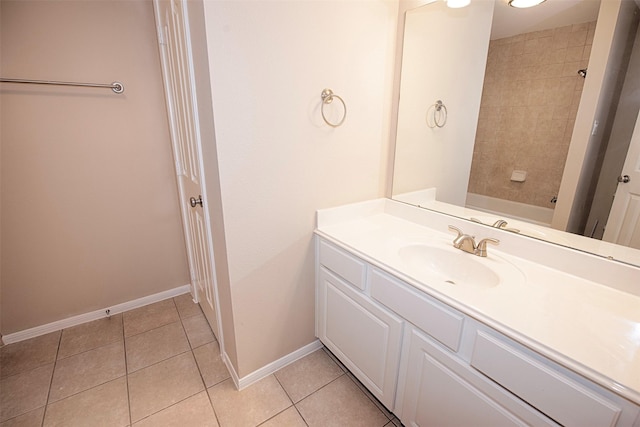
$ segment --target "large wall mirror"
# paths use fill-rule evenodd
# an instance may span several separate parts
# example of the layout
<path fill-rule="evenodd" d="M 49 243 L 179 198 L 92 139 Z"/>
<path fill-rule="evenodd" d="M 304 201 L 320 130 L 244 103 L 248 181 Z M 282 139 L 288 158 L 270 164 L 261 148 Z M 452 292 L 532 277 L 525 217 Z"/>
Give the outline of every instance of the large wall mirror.
<path fill-rule="evenodd" d="M 420 7 L 416 1 L 400 2 L 405 21 L 400 21 L 402 44 L 400 80 L 395 84 L 398 106 L 392 198 L 490 225 L 498 224 L 508 232 L 515 232 L 640 266 L 640 37 L 640 0 L 549 0 L 534 8 L 518 9 L 508 6 L 506 0 L 474 0 L 464 9 L 450 9 L 444 1 L 422 1 Z"/>

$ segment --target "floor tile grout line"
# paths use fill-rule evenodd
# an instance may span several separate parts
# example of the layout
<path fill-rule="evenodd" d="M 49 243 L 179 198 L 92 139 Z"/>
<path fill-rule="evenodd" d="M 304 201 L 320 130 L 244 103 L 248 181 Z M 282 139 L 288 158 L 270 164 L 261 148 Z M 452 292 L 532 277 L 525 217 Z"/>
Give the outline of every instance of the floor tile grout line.
<path fill-rule="evenodd" d="M 58 346 L 57 344 L 56 352 L 51 373 L 51 377 L 49 382 L 49 386 L 45 402 L 43 415 L 41 423 L 41 427 L 43 427 L 46 418 L 52 387 L 53 381 L 58 360 L 58 356 L 64 330 L 63 328 L 59 333 Z"/>
<path fill-rule="evenodd" d="M 86 391 L 91 390 L 97 387 L 102 386 L 106 384 L 116 380 L 127 376 L 126 355 L 126 350 L 124 346 L 124 341 L 123 344 L 123 351 L 125 360 L 124 363 L 124 374 L 115 377 L 105 381 L 95 384 L 90 387 L 73 393 L 56 400 L 52 402 L 48 396 L 47 406 L 57 403 L 66 399 L 70 397 L 75 396 Z M 103 347 L 98 347 L 92 350 L 99 349 L 106 346 L 101 346 Z M 60 359 L 61 360 L 65 360 L 68 358 Z M 116 343 L 112 343 L 108 345 L 112 345 Z M 58 362 L 56 361 L 56 367 Z"/>
<path fill-rule="evenodd" d="M 175 309 L 178 314 L 178 320 L 149 330 L 132 336 L 138 335 L 175 323 L 179 322 L 188 344 L 188 349 L 184 351 L 167 358 L 131 372 L 128 371 L 128 364 L 127 367 L 127 389 L 128 387 L 128 381 L 129 375 L 158 364 L 184 354 L 190 352 L 193 359 L 196 365 L 203 389 L 183 399 L 157 411 L 144 417 L 142 419 L 135 421 L 136 423 L 176 405 L 204 391 L 209 399 L 206 385 L 192 347 L 186 330 L 183 323 L 183 318 L 181 317 L 174 297 L 172 300 Z M 130 394 L 129 397 L 129 403 L 130 425 L 134 424 L 131 412 Z M 213 404 L 209 402 L 213 411 L 217 418 Z M 126 346 L 125 348 L 125 363 L 126 361 Z M 196 315 L 184 317 L 186 318 L 193 317 Z M 125 339 L 131 337 L 125 337 Z"/>
<path fill-rule="evenodd" d="M 342 377 L 346 375 L 347 374 L 343 372 L 342 374 L 330 381 L 313 392 L 301 399 L 296 403 L 293 405 L 296 405 L 309 398 L 321 390 L 328 386 Z"/>
<path fill-rule="evenodd" d="M 297 404 L 294 404 L 294 407 L 296 411 L 307 427 L 309 427 L 309 425 L 307 421 L 302 414 L 297 406 Z"/>
<path fill-rule="evenodd" d="M 303 401 L 309 398 L 321 390 L 328 386 L 342 377 L 345 376 L 359 389 L 376 408 L 377 410 L 381 412 L 384 417 L 387 418 L 387 423 L 385 423 L 385 427 L 388 422 L 393 420 L 394 415 L 391 413 L 392 417 L 390 419 L 385 412 L 380 409 L 376 403 L 372 401 L 367 392 L 363 391 L 360 385 L 361 384 L 350 371 L 347 370 L 334 379 L 329 382 L 308 395 L 301 399 L 296 403 L 294 405 L 298 410 L 297 405 Z"/>
<path fill-rule="evenodd" d="M 142 421 L 148 418 L 166 410 L 179 404 L 199 394 L 200 393 L 204 392 L 208 394 L 205 386 L 204 390 L 201 390 L 180 400 L 173 403 L 146 416 L 138 420 L 134 423 L 132 419 L 130 419 L 130 425 L 133 425 Z M 213 406 L 212 409 L 213 411 Z M 215 410 L 214 413 L 215 415 Z"/>
<path fill-rule="evenodd" d="M 111 342 L 92 348 L 64 357 L 58 358 L 55 360 L 58 361 L 65 360 L 70 358 L 76 356 L 95 350 L 111 345 L 115 344 L 119 342 L 119 341 L 120 340 Z"/>
<path fill-rule="evenodd" d="M 182 327 L 183 332 L 187 340 L 188 345 L 191 351 L 193 351 L 193 346 L 190 339 L 189 340 L 189 335 L 184 324 L 183 318 L 180 315 L 178 310 L 179 317 L 180 319 L 180 323 Z M 177 303 L 176 305 L 176 311 L 177 309 Z M 193 317 L 195 316 L 191 316 L 189 317 Z M 194 354 L 194 358 L 195 360 L 195 356 Z M 205 384 L 205 388 L 206 390 L 206 386 Z M 175 300 L 174 303 L 175 305 Z"/>
<path fill-rule="evenodd" d="M 383 414 L 387 419 L 392 420 L 395 415 L 385 407 L 364 385 L 330 350 L 323 345 L 322 348 L 325 352 L 343 371 L 365 395 Z"/>
<path fill-rule="evenodd" d="M 213 343 L 218 343 L 219 346 L 219 341 L 217 339 L 214 339 L 214 340 L 200 345 L 190 350 L 194 351 L 200 348 Z M 214 337 L 215 338 L 215 334 Z"/>
<path fill-rule="evenodd" d="M 133 425 L 132 419 L 131 408 L 131 395 L 129 385 L 129 373 L 127 359 L 127 347 L 126 340 L 124 334 L 124 314 L 123 312 L 122 321 L 122 328 L 121 332 L 123 341 L 124 348 L 125 370 L 125 379 L 127 394 L 127 405 L 129 421 L 128 425 L 131 426 Z"/>
<path fill-rule="evenodd" d="M 193 317 L 200 315 L 204 315 L 204 314 L 200 309 L 200 312 L 193 314 L 183 315 L 177 307 L 177 303 L 176 306 L 176 308 L 178 311 L 179 316 L 181 320 Z M 195 303 L 193 304 L 198 304 L 196 303 Z M 175 305 L 175 300 L 174 303 Z"/>
<path fill-rule="evenodd" d="M 125 380 L 127 376 L 125 372 L 125 374 L 119 376 L 98 384 L 96 384 L 86 389 L 79 391 L 73 393 L 69 395 L 54 401 L 50 402 L 48 402 L 46 406 L 50 406 L 58 403 L 85 392 L 89 391 L 120 379 L 125 378 Z"/>
<path fill-rule="evenodd" d="M 350 372 L 338 358 L 323 344 L 321 348 L 330 359 L 344 372 L 342 373 Z"/>
<path fill-rule="evenodd" d="M 203 373 L 197 358 L 195 355 L 194 350 L 196 349 L 191 348 L 192 355 L 202 382 L 207 393 L 208 395 L 208 389 Z M 199 348 L 211 343 L 207 343 L 200 346 L 196 348 Z M 186 331 L 185 329 L 185 333 L 186 335 Z M 213 387 L 215 384 L 211 386 Z M 184 329 L 184 324 L 183 327 Z M 212 407 L 213 409 L 213 404 Z"/>
<path fill-rule="evenodd" d="M 53 365 L 56 361 L 53 362 L 45 363 L 29 369 L 1 378 L 0 377 L 0 381 L 4 381 L 11 378 L 16 376 L 21 375 L 32 372 L 35 370 L 42 368 L 53 363 Z"/>
<path fill-rule="evenodd" d="M 147 330 L 133 334 L 128 336 L 124 335 L 124 339 L 132 338 L 146 333 L 160 329 L 169 325 L 171 325 L 178 322 L 182 323 L 180 318 L 177 318 L 179 319 L 157 326 L 156 326 Z"/>
<path fill-rule="evenodd" d="M 139 368 L 130 372 L 129 372 L 127 368 L 127 376 L 131 374 L 135 374 L 143 370 L 167 361 L 176 357 L 184 355 L 185 353 L 192 352 L 191 348 L 187 350 L 185 350 L 170 356 L 166 358 L 152 363 L 148 365 L 141 368 Z M 195 360 L 195 355 L 194 358 Z"/>
<path fill-rule="evenodd" d="M 148 415 L 134 422 L 136 423 L 176 405 L 204 391 L 208 395 L 206 386 L 198 365 L 185 328 L 174 298 L 172 300 L 175 309 L 178 314 L 178 320 L 131 336 L 129 337 L 125 337 L 125 364 L 126 362 L 126 339 L 135 336 L 161 328 L 171 324 L 179 322 L 186 339 L 187 339 L 188 349 L 179 353 L 173 355 L 165 359 L 156 362 L 136 370 L 129 372 L 128 367 L 128 363 L 126 366 L 127 388 L 129 400 L 129 411 L 130 425 L 134 424 L 133 418 L 131 412 L 131 402 L 129 390 L 129 374 L 133 374 L 141 371 L 145 369 L 176 357 L 181 356 L 187 353 L 191 353 L 191 356 L 196 364 L 203 388 L 203 389 L 151 414 Z M 124 321 L 123 323 L 123 335 L 124 333 Z M 213 405 L 210 404 L 213 411 Z"/>
<path fill-rule="evenodd" d="M 254 426 L 254 427 L 258 427 L 262 426 L 266 423 L 272 420 L 284 412 L 292 408 L 292 407 L 295 408 L 295 405 L 292 403 L 291 405 L 283 409 L 277 413 L 263 421 Z"/>
<path fill-rule="evenodd" d="M 392 420 L 394 414 L 388 410 L 360 381 L 350 370 L 346 374 L 363 393 L 383 414 L 388 420 Z M 380 408 L 384 408 L 384 410 Z"/>
<path fill-rule="evenodd" d="M 284 409 L 277 414 L 260 424 L 261 425 L 272 419 L 292 407 L 294 408 L 307 427 L 309 426 L 306 420 L 302 415 L 296 406 L 297 404 L 289 394 L 284 386 L 280 380 L 276 375 L 279 370 L 273 373 L 273 375 L 276 380 L 279 384 L 289 399 L 292 403 L 292 405 Z M 298 403 L 306 398 L 307 396 L 303 397 L 305 398 L 299 400 Z M 317 390 L 312 393 L 309 396 L 315 393 Z"/>
<path fill-rule="evenodd" d="M 167 298 L 167 299 L 163 300 L 130 310 L 122 312 L 123 316 L 123 327 L 124 335 L 125 339 L 134 336 L 165 326 L 168 324 L 174 323 L 178 321 L 181 321 L 181 317 L 178 309 L 176 304 L 174 300 L 175 297 Z M 155 327 L 135 334 L 129 335 L 126 334 L 125 319 L 125 313 L 132 313 L 139 310 L 149 307 L 156 304 L 162 303 L 170 300 L 173 304 L 173 308 L 178 318 L 178 319 Z"/>
<path fill-rule="evenodd" d="M 225 367 L 228 376 L 221 380 L 220 380 L 213 384 L 209 386 L 206 385 L 206 381 L 204 379 L 204 375 L 202 374 L 202 370 L 199 363 L 197 358 L 193 352 L 194 359 L 202 380 L 205 386 L 205 390 L 208 390 L 220 384 L 225 381 L 226 381 L 232 378 L 231 377 L 225 365 Z M 204 346 L 204 345 L 200 347 L 197 348 L 200 348 Z"/>
<path fill-rule="evenodd" d="M 209 389 L 213 388 L 215 385 L 208 388 L 207 388 L 205 383 L 205 392 L 206 392 L 209 403 L 210 404 L 214 414 L 217 423 L 219 427 L 223 427 L 221 423 L 220 417 L 218 415 L 215 409 L 211 396 L 209 392 Z M 228 378 L 216 384 L 217 385 L 228 379 Z M 196 361 L 196 366 L 197 364 L 197 359 Z M 198 368 L 200 372 L 200 368 L 198 367 Z M 194 357 L 195 359 L 195 354 Z"/>
<path fill-rule="evenodd" d="M 291 402 L 291 406 L 288 407 L 278 413 L 278 414 L 274 415 L 274 417 L 288 409 L 293 406 L 295 409 L 299 414 L 305 423 L 306 424 L 308 425 L 302 416 L 299 412 L 296 407 L 296 403 L 289 393 L 284 386 L 280 380 L 276 375 L 279 370 L 275 372 L 274 371 L 273 375 L 275 379 Z M 260 424 L 263 424 L 268 421 L 264 421 L 264 422 Z M 273 418 L 272 416 L 270 419 Z"/>
<path fill-rule="evenodd" d="M 58 350 L 57 348 L 54 362 L 43 363 L 29 369 L 21 371 L 8 375 L 9 376 L 0 377 L 0 381 L 3 381 L 12 377 L 34 371 L 34 370 L 38 369 L 55 362 L 57 359 Z M 10 343 L 12 344 L 7 344 L 2 347 L 7 347 L 14 344 L 19 344 L 17 343 Z M 62 333 L 62 329 L 57 331 L 53 331 L 50 333 L 54 333 L 58 332 Z M 42 336 L 31 338 L 34 339 L 38 338 L 45 335 L 40 335 Z M 60 344 L 60 339 L 59 337 L 58 348 Z M 25 339 L 24 341 L 20 341 L 22 342 L 26 341 Z M 0 349 L 2 348 L 1 346 Z"/>
<path fill-rule="evenodd" d="M 56 360 L 63 360 L 94 350 L 114 344 L 119 340 L 113 340 L 115 341 L 105 343 L 92 348 L 86 349 L 77 353 L 71 354 L 63 357 L 59 357 L 59 350 L 56 356 Z M 109 316 L 87 322 L 67 328 L 61 329 L 61 334 L 60 347 L 62 347 L 62 336 L 65 330 L 73 329 L 79 326 L 85 325 L 96 322 L 105 320 L 106 319 L 110 319 L 114 317 L 119 315 L 123 315 L 123 313 L 118 313 Z"/>
<path fill-rule="evenodd" d="M 287 391 L 286 389 L 280 380 L 277 375 L 278 370 L 273 373 L 273 375 L 275 379 L 278 383 L 290 401 L 291 401 L 292 405 L 295 405 L 295 403 L 293 399 Z"/>

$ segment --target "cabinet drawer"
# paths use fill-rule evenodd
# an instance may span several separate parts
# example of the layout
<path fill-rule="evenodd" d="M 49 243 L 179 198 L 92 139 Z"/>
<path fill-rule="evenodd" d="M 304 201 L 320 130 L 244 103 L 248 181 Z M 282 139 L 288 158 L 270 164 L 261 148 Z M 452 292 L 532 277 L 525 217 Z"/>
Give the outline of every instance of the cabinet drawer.
<path fill-rule="evenodd" d="M 613 403 L 576 382 L 559 374 L 559 373 L 495 337 L 482 331 L 477 331 L 471 361 L 472 366 L 557 422 L 566 426 L 614 426 L 622 409 Z"/>
<path fill-rule="evenodd" d="M 365 286 L 366 272 L 366 264 L 361 260 L 336 247 L 323 240 L 320 240 L 319 249 L 319 260 L 320 264 L 337 274 L 359 289 L 364 290 Z"/>
<path fill-rule="evenodd" d="M 458 350 L 463 326 L 464 317 L 450 308 L 413 290 L 410 286 L 397 280 L 377 269 L 372 269 L 370 287 L 371 296 L 455 352 Z"/>

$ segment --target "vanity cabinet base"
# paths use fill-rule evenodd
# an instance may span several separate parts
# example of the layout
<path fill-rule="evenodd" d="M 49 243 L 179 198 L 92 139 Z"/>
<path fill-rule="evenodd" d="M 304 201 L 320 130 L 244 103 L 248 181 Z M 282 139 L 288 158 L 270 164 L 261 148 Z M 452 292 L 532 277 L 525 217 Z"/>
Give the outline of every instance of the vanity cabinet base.
<path fill-rule="evenodd" d="M 325 268 L 321 268 L 318 278 L 317 310 L 318 322 L 318 336 L 323 343 L 369 390 L 388 410 L 393 411 L 399 362 L 403 323 L 402 319 L 357 292 L 345 281 Z"/>
<path fill-rule="evenodd" d="M 366 261 L 340 246 L 319 238 L 317 242 L 316 277 L 316 334 L 327 348 L 345 365 L 382 404 L 399 418 L 406 427 L 492 426 L 640 427 L 640 406 L 572 371 L 556 361 L 529 348 L 462 311 L 454 308 L 428 293 L 427 287 L 413 286 L 382 267 Z"/>

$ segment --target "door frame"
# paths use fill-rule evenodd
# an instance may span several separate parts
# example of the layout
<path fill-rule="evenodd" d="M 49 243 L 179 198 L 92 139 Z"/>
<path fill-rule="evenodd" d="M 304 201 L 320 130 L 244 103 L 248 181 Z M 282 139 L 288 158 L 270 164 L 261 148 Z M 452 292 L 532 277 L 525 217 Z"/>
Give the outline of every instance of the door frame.
<path fill-rule="evenodd" d="M 187 256 L 189 265 L 191 294 L 196 304 L 206 300 L 206 296 L 203 299 L 194 280 L 194 270 L 195 256 L 192 252 L 193 245 L 189 225 L 189 208 L 184 201 L 188 199 L 179 177 L 182 172 L 182 167 L 180 162 L 181 156 L 177 142 L 175 118 L 179 117 L 174 110 L 175 106 L 172 97 L 171 84 L 168 80 L 170 73 L 167 66 L 167 41 L 160 15 L 160 1 L 169 2 L 172 10 L 174 3 L 180 3 L 183 11 L 181 23 L 183 30 L 186 50 L 185 54 L 186 82 L 189 96 L 187 102 L 191 103 L 194 143 L 198 153 L 198 172 L 203 202 L 203 212 L 207 250 L 210 263 L 209 267 L 211 272 L 211 291 L 213 295 L 215 326 L 211 325 L 220 347 L 220 352 L 224 354 L 224 343 L 216 269 L 216 261 L 213 244 L 212 224 L 207 195 L 207 189 L 204 168 L 200 119 L 197 104 L 197 89 L 194 71 L 193 56 L 191 41 L 191 28 L 189 20 L 189 11 L 188 0 L 153 0 L 154 14 L 156 21 L 157 33 L 165 95 L 165 99 L 171 137 L 171 141 L 174 158 L 174 166 L 179 194 L 180 206 Z"/>

